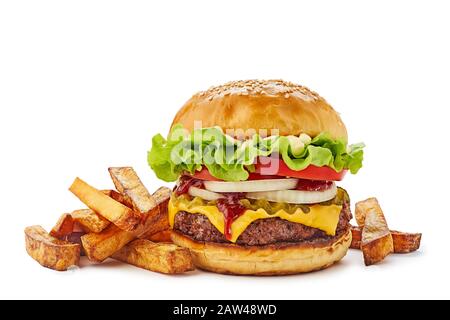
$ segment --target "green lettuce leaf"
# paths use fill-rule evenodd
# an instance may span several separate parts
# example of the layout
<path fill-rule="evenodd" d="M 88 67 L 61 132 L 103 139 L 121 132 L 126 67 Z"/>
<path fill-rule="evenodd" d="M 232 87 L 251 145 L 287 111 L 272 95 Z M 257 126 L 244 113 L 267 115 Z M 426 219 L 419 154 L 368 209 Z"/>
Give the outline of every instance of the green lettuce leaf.
<path fill-rule="evenodd" d="M 254 163 L 258 157 L 279 154 L 288 167 L 293 170 L 300 171 L 312 164 L 319 167 L 327 166 L 339 172 L 346 168 L 355 175 L 362 166 L 364 143 L 349 145 L 343 140 L 333 140 L 328 133 L 322 133 L 305 143 L 299 143 L 297 137 L 275 136 L 263 138 L 257 134 L 245 141 L 239 141 L 227 135 L 218 127 L 197 129 L 190 133 L 180 125 L 175 125 L 166 140 L 161 134 L 155 135 L 152 140 L 152 147 L 148 154 L 148 163 L 158 177 L 165 181 L 176 181 L 183 172 L 193 174 L 205 166 L 214 177 L 227 181 L 243 181 L 248 179 L 249 173 L 255 170 Z"/>

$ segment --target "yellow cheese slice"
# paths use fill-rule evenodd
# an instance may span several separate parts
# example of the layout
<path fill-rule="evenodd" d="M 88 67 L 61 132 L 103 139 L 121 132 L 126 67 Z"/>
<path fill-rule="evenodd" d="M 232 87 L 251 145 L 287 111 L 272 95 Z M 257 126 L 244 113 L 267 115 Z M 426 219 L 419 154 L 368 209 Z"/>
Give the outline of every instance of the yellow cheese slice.
<path fill-rule="evenodd" d="M 257 210 L 247 210 L 238 218 L 233 223 L 231 233 L 232 237 L 230 241 L 234 243 L 250 224 L 256 220 L 260 219 L 273 218 L 277 217 L 292 222 L 299 223 L 304 225 L 322 230 L 328 235 L 334 236 L 335 234 L 342 206 L 334 205 L 323 206 L 321 205 L 311 205 L 309 213 L 304 213 L 301 209 L 297 209 L 296 213 L 290 214 L 283 210 L 277 212 L 269 215 L 265 210 L 261 208 Z M 172 198 L 168 204 L 169 221 L 172 228 L 173 228 L 175 217 L 178 212 L 183 211 L 194 214 L 204 214 L 214 226 L 223 234 L 224 232 L 224 216 L 216 206 L 208 206 L 202 205 L 194 206 L 190 206 L 188 201 L 176 201 L 176 205 Z"/>

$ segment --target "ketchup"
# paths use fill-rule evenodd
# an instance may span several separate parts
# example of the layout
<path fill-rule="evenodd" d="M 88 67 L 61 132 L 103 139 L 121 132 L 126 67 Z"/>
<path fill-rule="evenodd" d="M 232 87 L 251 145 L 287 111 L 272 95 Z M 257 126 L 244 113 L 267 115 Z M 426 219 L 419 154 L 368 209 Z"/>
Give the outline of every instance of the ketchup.
<path fill-rule="evenodd" d="M 223 197 L 217 201 L 217 206 L 219 210 L 224 216 L 224 220 L 225 224 L 224 229 L 224 234 L 227 240 L 231 240 L 231 227 L 233 222 L 240 216 L 245 212 L 246 208 L 242 206 L 239 200 L 245 197 L 245 193 L 222 193 Z M 196 179 L 188 175 L 184 175 L 179 178 L 178 185 L 174 189 L 174 193 L 178 196 L 188 193 L 190 187 L 195 187 L 204 189 L 204 184 L 202 180 Z"/>
<path fill-rule="evenodd" d="M 299 179 L 297 185 L 296 190 L 309 191 L 323 191 L 331 188 L 334 182 L 330 181 L 309 180 L 305 179 Z"/>
<path fill-rule="evenodd" d="M 203 180 L 199 180 L 187 175 L 184 175 L 180 177 L 178 184 L 174 189 L 175 194 L 178 196 L 188 193 L 190 187 L 193 187 L 204 188 Z"/>
<path fill-rule="evenodd" d="M 239 193 L 229 193 L 223 195 L 226 197 L 217 200 L 217 206 L 219 210 L 223 213 L 225 222 L 224 231 L 225 238 L 230 241 L 232 236 L 231 233 L 231 229 L 232 223 L 246 211 L 246 208 L 241 204 L 239 200 L 243 198 L 245 194 Z"/>

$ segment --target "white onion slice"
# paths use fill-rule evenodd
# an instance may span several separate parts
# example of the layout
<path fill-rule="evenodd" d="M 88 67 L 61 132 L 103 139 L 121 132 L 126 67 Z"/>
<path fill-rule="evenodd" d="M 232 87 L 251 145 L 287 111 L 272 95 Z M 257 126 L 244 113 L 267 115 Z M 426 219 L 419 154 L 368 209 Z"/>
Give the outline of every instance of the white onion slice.
<path fill-rule="evenodd" d="M 208 181 L 204 181 L 204 185 L 207 190 L 215 192 L 229 193 L 238 192 L 257 192 L 268 191 L 285 190 L 294 189 L 297 185 L 298 179 L 290 178 L 284 178 L 282 179 L 274 179 L 256 180 L 252 180 L 237 182 Z"/>
<path fill-rule="evenodd" d="M 335 183 L 333 183 L 332 187 L 324 191 L 313 191 L 291 190 L 276 191 L 262 192 L 255 192 L 247 193 L 246 197 L 250 199 L 265 199 L 269 201 L 278 202 L 283 202 L 297 204 L 309 204 L 318 203 L 330 200 L 336 196 L 337 190 Z"/>
<path fill-rule="evenodd" d="M 214 201 L 219 199 L 223 197 L 222 195 L 217 193 L 195 187 L 190 187 L 188 192 L 191 196 L 196 197 L 198 197 L 208 201 Z"/>

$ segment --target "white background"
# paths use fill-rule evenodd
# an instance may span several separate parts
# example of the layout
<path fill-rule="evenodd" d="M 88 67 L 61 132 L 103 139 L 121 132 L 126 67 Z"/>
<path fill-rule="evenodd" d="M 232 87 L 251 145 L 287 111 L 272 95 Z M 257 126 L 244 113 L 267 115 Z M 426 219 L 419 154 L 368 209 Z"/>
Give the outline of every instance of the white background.
<path fill-rule="evenodd" d="M 448 232 L 450 223 L 448 162 L 450 158 L 448 125 L 450 70 L 450 8 L 447 1 L 222 1 L 15 1 L 0 2 L 0 165 L 1 229 L 0 298 L 138 298 L 249 299 L 272 298 L 304 299 L 319 298 L 450 298 Z M 308 86 L 322 95 L 340 112 L 348 128 L 351 142 L 364 141 L 367 145 L 364 167 L 357 176 L 348 176 L 342 184 L 349 192 L 354 202 L 374 195 L 380 200 L 391 228 L 424 233 L 420 253 L 391 256 L 379 265 L 365 268 L 360 251 L 353 251 L 338 265 L 326 271 L 297 276 L 266 278 L 225 276 L 201 272 L 179 276 L 165 276 L 109 261 L 101 265 L 86 266 L 76 271 L 61 273 L 42 268 L 25 253 L 23 231 L 26 225 L 40 224 L 49 230 L 61 213 L 80 208 L 81 204 L 67 189 L 75 177 L 79 176 L 99 188 L 112 188 L 106 167 L 128 165 L 134 167 L 151 191 L 161 185 L 146 165 L 146 155 L 152 136 L 159 132 L 166 134 L 175 112 L 195 92 L 226 81 L 251 78 L 281 78 Z"/>

